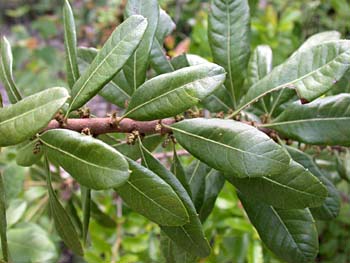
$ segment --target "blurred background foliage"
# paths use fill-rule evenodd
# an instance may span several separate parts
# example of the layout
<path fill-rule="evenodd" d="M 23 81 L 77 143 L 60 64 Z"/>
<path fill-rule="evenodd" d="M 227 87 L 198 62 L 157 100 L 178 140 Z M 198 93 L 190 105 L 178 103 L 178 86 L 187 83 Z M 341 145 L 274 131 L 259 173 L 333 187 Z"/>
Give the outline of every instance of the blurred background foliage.
<path fill-rule="evenodd" d="M 0 0 L 0 33 L 6 35 L 12 44 L 14 57 L 14 74 L 19 87 L 25 96 L 51 86 L 65 86 L 62 10 L 62 0 Z M 15 165 L 16 148 L 8 148 L 0 154 L 0 168 L 3 173 L 8 203 L 8 238 L 15 262 L 84 262 L 84 260 L 76 257 L 64 247 L 56 234 L 47 208 L 48 198 L 43 171 L 37 166 L 26 168 Z M 318 0 L 314 1 L 288 0 L 250 0 L 252 19 L 252 48 L 261 44 L 271 45 L 274 56 L 274 65 L 281 63 L 309 36 L 315 33 L 327 30 L 336 30 L 341 32 L 343 38 L 350 38 L 350 0 Z M 92 215 L 90 230 L 90 242 L 84 259 L 88 262 L 118 262 L 122 263 L 143 262 L 163 262 L 159 246 L 159 227 L 133 212 L 112 192 L 94 192 Z M 213 212 L 203 225 L 213 248 L 212 256 L 200 262 L 223 263 L 227 262 L 240 263 L 280 262 L 262 245 L 256 232 L 249 222 L 242 209 L 232 186 L 226 184 L 216 202 Z M 337 219 L 327 223 L 317 222 L 320 235 L 320 251 L 317 262 L 328 263 L 350 263 L 350 207 L 349 200 L 350 164 L 350 152 L 335 155 L 326 149 L 313 148 L 309 150 L 323 171 L 338 186 L 342 196 L 342 206 L 340 215 Z M 161 7 L 169 13 L 177 25 L 176 30 L 166 38 L 165 47 L 169 56 L 176 56 L 186 52 L 197 54 L 210 60 L 211 56 L 207 36 L 207 25 L 208 1 L 188 0 L 159 0 Z M 78 40 L 80 46 L 101 46 L 112 31 L 123 19 L 124 0 L 71 0 L 76 19 Z M 82 216 L 79 187 L 61 171 L 57 170 L 54 176 L 55 180 L 54 187 L 60 192 L 60 199 L 71 213 L 77 229 L 81 229 L 81 220 Z M 107 105 L 102 112 L 93 112 L 99 115 L 105 115 L 110 106 L 98 97 L 92 107 L 98 109 L 100 104 Z M 184 155 L 182 162 L 188 164 L 192 161 Z M 167 164 L 167 157 L 163 156 L 162 160 Z M 164 151 L 171 151 L 169 146 Z"/>

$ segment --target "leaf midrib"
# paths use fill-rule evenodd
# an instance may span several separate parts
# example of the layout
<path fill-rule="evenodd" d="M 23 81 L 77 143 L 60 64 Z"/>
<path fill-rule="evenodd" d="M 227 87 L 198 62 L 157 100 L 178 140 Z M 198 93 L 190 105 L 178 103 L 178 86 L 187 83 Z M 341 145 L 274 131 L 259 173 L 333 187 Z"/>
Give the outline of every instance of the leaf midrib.
<path fill-rule="evenodd" d="M 176 128 L 173 127 L 173 126 L 169 127 L 173 130 L 175 130 L 181 133 L 183 133 L 189 136 L 195 137 L 196 138 L 201 139 L 210 143 L 216 144 L 232 150 L 237 151 L 243 154 L 247 154 L 250 155 L 255 156 L 276 162 L 283 164 L 285 164 L 277 160 L 269 158 L 267 158 L 262 155 L 257 154 L 250 152 L 245 151 L 238 148 L 215 141 L 195 134 L 189 133 L 183 130 Z"/>
<path fill-rule="evenodd" d="M 156 201 L 147 195 L 137 187 L 128 180 L 127 183 L 133 188 L 147 199 L 149 200 L 157 206 L 162 210 L 166 211 L 167 212 L 173 216 L 180 219 L 182 221 L 184 220 L 179 216 L 175 214 L 171 211 L 157 203 Z M 180 200 L 179 197 L 178 200 Z"/>
<path fill-rule="evenodd" d="M 47 142 L 42 138 L 40 136 L 40 141 L 46 145 L 48 147 L 61 153 L 66 155 L 83 163 L 87 165 L 87 166 L 91 166 L 104 170 L 116 172 L 120 171 L 122 170 L 112 169 L 108 167 L 100 166 L 94 163 L 86 161 L 86 160 L 80 158 L 75 155 L 72 154 L 52 145 Z"/>
<path fill-rule="evenodd" d="M 337 121 L 345 121 L 350 120 L 350 117 L 334 117 L 330 118 L 317 118 L 305 119 L 288 121 L 276 122 L 271 123 L 267 124 L 257 125 L 260 127 L 269 127 L 285 125 L 303 123 L 308 122 L 312 122 Z"/>
<path fill-rule="evenodd" d="M 285 87 L 286 88 L 296 82 L 301 81 L 306 78 L 310 76 L 324 68 L 328 66 L 335 61 L 339 59 L 339 57 L 344 56 L 342 55 L 349 54 L 350 56 L 350 50 L 347 50 L 338 55 L 330 61 L 320 67 L 317 68 L 317 69 L 310 72 L 290 82 L 284 83 L 259 95 L 250 100 L 251 101 L 246 102 L 239 107 L 235 112 L 235 114 L 236 114 L 249 105 L 255 101 L 259 99 L 267 94 L 283 88 Z M 346 63 L 341 63 L 344 64 L 348 64 Z M 252 87 L 256 86 L 256 84 L 253 86 Z"/>
<path fill-rule="evenodd" d="M 92 71 L 90 75 L 83 84 L 75 96 L 70 105 L 74 105 L 74 104 L 76 100 L 84 89 L 85 89 L 90 80 L 105 62 L 113 52 L 117 49 L 118 49 L 121 44 L 121 43 L 125 42 L 125 39 L 131 36 L 129 35 L 131 34 L 127 34 L 122 38 L 121 38 L 117 45 L 113 48 L 111 50 L 102 60 L 94 70 Z M 136 26 L 135 30 L 145 21 L 143 20 Z M 95 60 L 100 53 L 99 53 L 94 60 Z M 71 106 L 70 107 L 71 109 Z"/>
<path fill-rule="evenodd" d="M 25 112 L 19 115 L 17 115 L 13 117 L 2 122 L 0 122 L 0 127 L 7 123 L 8 122 L 16 120 L 18 118 L 20 118 L 32 113 L 45 107 L 49 104 L 51 104 L 59 101 L 64 99 L 64 97 L 57 99 L 48 102 L 38 107 L 34 108 L 31 110 Z M 13 104 L 12 106 L 9 107 L 13 107 Z M 67 96 L 66 98 L 68 98 Z"/>
<path fill-rule="evenodd" d="M 191 85 L 197 82 L 205 80 L 211 78 L 215 77 L 213 76 L 208 76 L 203 78 L 197 79 L 194 81 L 189 82 L 184 84 L 158 96 L 151 99 L 137 106 L 124 114 L 124 118 L 144 106 L 150 104 L 155 101 L 164 97 L 167 96 L 167 95 L 182 89 L 185 89 L 185 86 Z M 200 99 L 196 97 L 192 96 L 187 93 L 186 93 L 188 97 L 190 97 L 198 101 L 200 101 Z M 223 75 L 225 74 L 218 74 L 220 75 L 216 75 L 216 76 Z"/>

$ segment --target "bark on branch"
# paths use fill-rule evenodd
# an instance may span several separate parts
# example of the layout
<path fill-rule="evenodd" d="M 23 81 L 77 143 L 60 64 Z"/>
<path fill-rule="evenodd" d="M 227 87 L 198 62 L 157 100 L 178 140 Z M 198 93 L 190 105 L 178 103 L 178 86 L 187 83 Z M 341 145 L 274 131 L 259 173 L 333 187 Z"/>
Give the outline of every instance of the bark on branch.
<path fill-rule="evenodd" d="M 158 125 L 160 124 L 160 120 L 148 121 L 137 121 L 127 118 L 123 119 L 117 124 L 116 120 L 111 118 L 83 118 L 81 119 L 68 119 L 64 125 L 55 120 L 51 121 L 45 130 L 56 129 L 60 128 L 67 129 L 79 132 L 88 129 L 92 135 L 98 135 L 102 134 L 119 132 L 122 133 L 129 133 L 136 130 L 142 134 L 150 134 L 159 133 L 164 134 L 170 132 L 170 130 L 164 126 Z M 176 120 L 172 118 L 162 119 L 161 123 L 167 125 L 172 125 Z"/>

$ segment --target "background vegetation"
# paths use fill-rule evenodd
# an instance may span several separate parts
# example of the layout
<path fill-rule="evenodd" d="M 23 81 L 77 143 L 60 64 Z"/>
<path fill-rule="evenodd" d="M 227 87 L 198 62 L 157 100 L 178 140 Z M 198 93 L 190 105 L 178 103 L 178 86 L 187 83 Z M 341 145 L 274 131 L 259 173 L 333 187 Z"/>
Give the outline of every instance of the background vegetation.
<path fill-rule="evenodd" d="M 51 86 L 65 86 L 62 11 L 62 1 L 56 0 L 6 1 L 0 0 L 0 33 L 7 36 L 12 45 L 14 57 L 14 73 L 19 88 L 25 96 L 43 90 L 49 81 Z M 75 257 L 63 246 L 55 232 L 48 211 L 48 198 L 45 181 L 41 180 L 44 173 L 39 167 L 27 168 L 16 166 L 16 148 L 7 148 L 0 154 L 0 168 L 3 172 L 8 201 L 8 234 L 19 253 L 28 256 L 23 262 L 35 262 L 39 259 L 44 259 L 48 262 L 84 262 L 79 258 Z M 329 30 L 338 30 L 344 38 L 350 38 L 350 0 L 291 1 L 279 0 L 251 0 L 252 25 L 252 48 L 263 43 L 271 46 L 274 56 L 273 65 L 277 65 L 288 57 L 306 38 L 314 33 Z M 88 262 L 160 262 L 161 254 L 158 248 L 160 231 L 157 226 L 129 209 L 113 192 L 93 192 L 93 199 L 95 203 L 90 229 L 90 244 L 85 257 Z M 242 209 L 232 186 L 227 183 L 217 200 L 213 212 L 203 227 L 213 246 L 213 254 L 204 262 L 280 262 L 262 245 L 256 232 L 249 222 Z M 314 156 L 321 169 L 337 186 L 341 193 L 342 201 L 341 211 L 338 218 L 326 224 L 318 222 L 320 245 L 319 262 L 332 262 L 347 263 L 350 258 L 350 206 L 349 202 L 350 162 L 350 151 L 333 154 L 327 149 L 311 148 L 307 151 Z M 170 57 L 187 52 L 198 54 L 210 60 L 211 56 L 206 32 L 208 5 L 207 1 L 188 0 L 161 0 L 160 5 L 167 11 L 177 24 L 177 28 L 166 40 L 165 46 Z M 77 0 L 71 1 L 76 18 L 79 46 L 101 46 L 115 27 L 121 22 L 125 1 L 119 0 Z M 74 181 L 56 174 L 54 186 L 60 192 L 60 200 L 64 200 L 67 208 L 76 214 L 75 223 L 80 230 L 81 205 L 75 197 L 80 192 Z M 98 97 L 89 105 L 95 115 L 103 116 L 113 107 Z M 181 161 L 188 164 L 191 160 L 183 155 Z M 162 160 L 167 164 L 167 155 L 161 155 Z"/>

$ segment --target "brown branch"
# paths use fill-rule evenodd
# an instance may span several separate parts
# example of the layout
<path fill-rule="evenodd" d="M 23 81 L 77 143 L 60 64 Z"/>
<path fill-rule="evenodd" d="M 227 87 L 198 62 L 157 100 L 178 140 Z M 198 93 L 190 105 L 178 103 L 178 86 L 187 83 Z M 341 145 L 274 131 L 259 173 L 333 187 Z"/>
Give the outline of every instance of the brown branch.
<path fill-rule="evenodd" d="M 44 131 L 52 129 L 56 129 L 60 128 L 67 129 L 79 132 L 88 129 L 92 135 L 98 135 L 102 134 L 119 132 L 122 133 L 129 133 L 136 130 L 142 134 L 150 134 L 159 133 L 164 134 L 170 132 L 170 129 L 163 126 L 159 126 L 160 120 L 148 121 L 136 121 L 128 118 L 122 119 L 117 125 L 116 121 L 111 118 L 83 118 L 81 119 L 68 119 L 64 125 L 55 120 L 51 121 Z M 172 118 L 162 119 L 161 124 L 170 125 L 176 121 Z"/>

